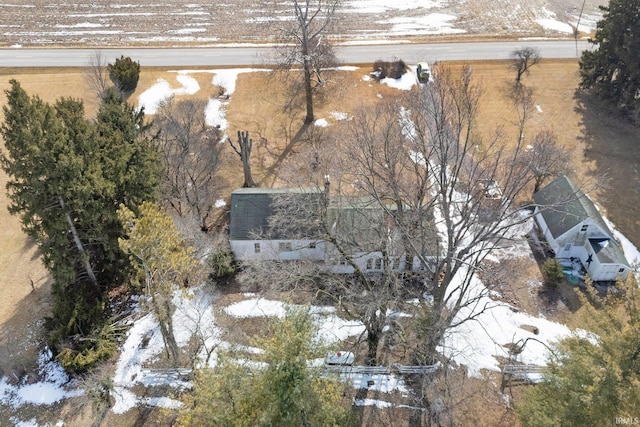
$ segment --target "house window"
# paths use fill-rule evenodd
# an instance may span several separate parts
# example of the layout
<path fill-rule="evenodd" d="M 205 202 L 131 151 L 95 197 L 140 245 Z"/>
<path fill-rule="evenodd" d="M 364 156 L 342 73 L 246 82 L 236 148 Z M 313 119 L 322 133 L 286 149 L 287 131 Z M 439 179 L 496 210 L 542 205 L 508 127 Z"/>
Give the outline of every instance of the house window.
<path fill-rule="evenodd" d="M 256 253 L 260 253 L 261 249 L 260 247 L 260 243 L 254 243 L 254 252 Z"/>
<path fill-rule="evenodd" d="M 283 252 L 292 251 L 292 243 L 290 242 L 279 242 L 279 252 Z"/>
<path fill-rule="evenodd" d="M 375 269 L 378 270 L 382 270 L 383 268 L 383 259 L 381 258 L 376 258 L 375 263 Z"/>
<path fill-rule="evenodd" d="M 588 227 L 588 226 L 586 223 L 584 226 L 583 224 L 580 231 L 583 232 L 587 231 Z"/>
<path fill-rule="evenodd" d="M 373 268 L 373 260 L 372 258 L 368 258 L 366 264 L 366 269 L 368 270 L 372 270 Z"/>
<path fill-rule="evenodd" d="M 564 249 L 566 251 L 570 251 L 571 249 L 572 244 L 571 246 L 571 244 L 567 244 Z"/>
<path fill-rule="evenodd" d="M 315 249 L 316 247 L 316 242 L 312 242 L 309 244 L 309 248 L 311 249 Z"/>
<path fill-rule="evenodd" d="M 626 268 L 620 268 L 619 271 L 619 273 L 624 273 L 625 269 Z"/>

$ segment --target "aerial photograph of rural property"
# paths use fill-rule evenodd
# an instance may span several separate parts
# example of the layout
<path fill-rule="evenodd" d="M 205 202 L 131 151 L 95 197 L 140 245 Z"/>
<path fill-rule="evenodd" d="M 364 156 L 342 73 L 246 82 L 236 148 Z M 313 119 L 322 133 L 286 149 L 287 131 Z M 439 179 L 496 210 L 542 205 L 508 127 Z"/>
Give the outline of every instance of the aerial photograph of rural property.
<path fill-rule="evenodd" d="M 326 0 L 122 1 L 0 0 L 0 427 L 117 427 L 196 426 L 249 427 L 475 427 L 640 426 L 640 203 L 640 0 Z"/>

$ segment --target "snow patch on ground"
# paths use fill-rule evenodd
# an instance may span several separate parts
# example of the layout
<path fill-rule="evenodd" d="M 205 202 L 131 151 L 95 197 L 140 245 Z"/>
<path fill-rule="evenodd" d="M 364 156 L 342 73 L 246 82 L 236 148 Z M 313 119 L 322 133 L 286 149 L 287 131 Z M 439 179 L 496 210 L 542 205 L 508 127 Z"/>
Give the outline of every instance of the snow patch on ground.
<path fill-rule="evenodd" d="M 414 67 L 409 67 L 409 70 L 398 79 L 386 78 L 380 80 L 380 84 L 386 84 L 391 87 L 402 90 L 411 90 L 413 86 L 417 85 L 417 79 Z"/>
<path fill-rule="evenodd" d="M 155 114 L 162 103 L 174 95 L 192 95 L 198 92 L 200 89 L 198 82 L 192 77 L 185 74 L 178 74 L 175 79 L 182 85 L 177 88 L 172 88 L 169 82 L 162 78 L 158 79 L 156 84 L 139 95 L 138 100 L 138 108 L 144 108 L 146 114 Z"/>
<path fill-rule="evenodd" d="M 231 69 L 208 70 L 207 73 L 214 73 L 212 84 L 223 89 L 223 94 L 225 98 L 210 98 L 205 111 L 205 122 L 210 126 L 216 126 L 225 131 L 228 127 L 228 123 L 225 110 L 231 96 L 235 91 L 236 88 L 237 76 L 241 73 L 269 71 L 264 69 L 239 68 Z"/>
<path fill-rule="evenodd" d="M 391 407 L 394 405 L 390 402 L 374 399 L 364 398 L 366 399 L 355 399 L 354 401 L 354 405 L 357 406 L 375 406 L 378 408 L 386 408 Z"/>
<path fill-rule="evenodd" d="M 470 307 L 462 308 L 455 320 L 465 319 L 474 314 L 480 313 L 474 320 L 465 322 L 449 331 L 441 347 L 444 354 L 450 357 L 460 364 L 467 366 L 471 375 L 479 376 L 482 369 L 500 371 L 500 366 L 496 356 L 508 357 L 508 350 L 504 345 L 512 343 L 522 343 L 527 340 L 524 350 L 518 357 L 518 362 L 542 366 L 546 364 L 548 353 L 548 345 L 570 335 L 571 331 L 564 325 L 541 318 L 535 317 L 517 310 L 510 305 L 492 300 L 486 293 L 486 287 L 475 277 L 472 285 L 475 289 L 472 293 L 485 295 L 479 297 L 478 302 Z M 536 327 L 539 331 L 538 335 L 522 328 L 523 324 Z"/>
<path fill-rule="evenodd" d="M 573 34 L 573 28 L 568 24 L 557 20 L 555 13 L 543 7 L 542 12 L 546 15 L 545 17 L 536 19 L 536 21 L 539 25 L 545 29 L 564 33 Z"/>
<path fill-rule="evenodd" d="M 0 404 L 7 405 L 16 408 L 26 404 L 39 405 L 50 405 L 67 398 L 82 395 L 84 391 L 77 389 L 72 389 L 73 384 L 71 384 L 69 378 L 59 363 L 53 359 L 53 355 L 49 349 L 45 348 L 40 354 L 38 360 L 38 375 L 40 381 L 28 384 L 24 381 L 16 385 L 9 384 L 6 377 L 0 377 Z"/>
<path fill-rule="evenodd" d="M 466 31 L 462 29 L 454 28 L 454 22 L 458 19 L 454 15 L 438 13 L 432 13 L 423 16 L 411 17 L 397 17 L 384 21 L 378 21 L 382 24 L 387 23 L 393 24 L 390 33 L 397 35 L 424 35 L 447 34 L 456 34 L 465 33 Z"/>
<path fill-rule="evenodd" d="M 318 337 L 328 343 L 338 342 L 352 336 L 357 336 L 363 334 L 365 330 L 364 325 L 358 321 L 350 321 L 342 319 L 335 314 L 335 308 L 326 306 L 313 306 L 309 308 L 319 328 Z M 252 298 L 232 304 L 223 310 L 229 315 L 240 318 L 263 317 L 275 317 L 282 318 L 285 316 L 287 305 L 294 309 L 306 309 L 302 306 L 288 305 L 281 301 L 269 300 L 262 298 Z"/>
<path fill-rule="evenodd" d="M 147 385 L 159 381 L 156 377 L 151 376 L 142 368 L 148 363 L 153 361 L 164 349 L 162 337 L 158 323 L 153 314 L 149 313 L 137 320 L 128 332 L 126 340 L 122 346 L 121 353 L 116 366 L 116 371 L 113 378 L 115 403 L 111 410 L 115 413 L 121 414 L 140 404 L 173 408 L 181 406 L 180 402 L 167 398 L 158 399 L 142 398 L 135 395 L 130 389 L 138 383 Z M 202 362 L 205 356 L 204 352 L 208 349 L 212 349 L 219 344 L 220 331 L 215 325 L 211 299 L 202 290 L 196 289 L 186 293 L 175 291 L 173 302 L 177 306 L 173 318 L 175 339 L 179 346 L 185 346 L 194 335 L 204 343 L 200 356 Z M 188 384 L 174 384 L 184 387 Z"/>
<path fill-rule="evenodd" d="M 347 113 L 335 111 L 334 112 L 330 112 L 329 114 L 334 120 L 341 121 L 349 119 L 349 117 Z"/>
<path fill-rule="evenodd" d="M 228 122 L 226 119 L 226 113 L 223 107 L 223 103 L 221 100 L 214 98 L 210 98 L 205 109 L 205 121 L 207 125 L 217 127 L 224 131 L 228 128 Z M 225 106 L 228 103 L 224 103 Z"/>

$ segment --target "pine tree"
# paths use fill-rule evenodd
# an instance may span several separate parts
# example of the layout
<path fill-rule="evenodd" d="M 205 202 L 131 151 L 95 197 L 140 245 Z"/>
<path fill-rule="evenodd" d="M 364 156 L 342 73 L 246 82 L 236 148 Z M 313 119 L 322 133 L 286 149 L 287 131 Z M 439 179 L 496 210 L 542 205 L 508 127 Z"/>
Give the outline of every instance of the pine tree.
<path fill-rule="evenodd" d="M 271 426 L 294 427 L 303 426 L 318 427 L 345 426 L 354 425 L 344 384 L 323 375 L 320 369 L 309 366 L 309 361 L 326 355 L 326 348 L 318 343 L 315 337 L 317 330 L 308 312 L 288 311 L 285 318 L 274 321 L 267 336 L 257 340 L 256 345 L 264 349 L 263 361 L 267 365 L 261 369 L 257 363 L 240 362 L 234 353 L 219 352 L 218 365 L 213 369 L 204 369 L 197 374 L 193 395 L 189 407 L 181 413 L 180 426 L 206 425 L 215 426 Z"/>
<path fill-rule="evenodd" d="M 107 68 L 108 68 L 109 77 L 119 91 L 125 92 L 131 92 L 135 90 L 139 79 L 140 71 L 140 63 L 134 61 L 129 57 L 124 57 L 123 54 L 120 58 L 116 58 L 114 64 L 108 64 Z"/>
<path fill-rule="evenodd" d="M 148 296 L 152 311 L 159 323 L 166 350 L 175 366 L 178 361 L 178 346 L 173 331 L 172 317 L 176 309 L 172 301 L 174 289 L 188 282 L 190 277 L 196 276 L 199 264 L 193 257 L 193 248 L 188 247 L 181 237 L 171 218 L 161 211 L 159 207 L 150 202 L 144 202 L 138 209 L 140 213 L 138 217 L 129 209 L 125 205 L 121 205 L 118 214 L 120 221 L 124 224 L 126 232 L 126 238 L 119 239 L 120 246 L 130 257 L 132 263 L 140 275 L 145 287 L 145 291 Z"/>
<path fill-rule="evenodd" d="M 612 293 L 603 300 L 594 294 L 590 295 L 591 303 L 584 301 L 586 312 L 586 323 L 593 333 L 576 334 L 561 341 L 554 350 L 555 356 L 549 361 L 548 368 L 541 383 L 527 390 L 516 408 L 523 426 L 572 426 L 630 424 L 639 419 L 638 406 L 640 399 L 640 300 L 636 283 L 631 276 L 627 283 L 618 283 L 619 293 Z"/>
<path fill-rule="evenodd" d="M 594 88 L 601 97 L 612 101 L 621 106 L 637 120 L 640 109 L 640 0 L 611 0 L 608 7 L 600 7 L 604 12 L 603 19 L 598 22 L 595 37 L 590 42 L 598 46 L 593 50 L 584 51 L 580 62 L 581 84 L 582 88 Z"/>
<path fill-rule="evenodd" d="M 103 331 L 105 295 L 108 290 L 122 283 L 130 270 L 127 258 L 120 251 L 117 238 L 122 236 L 122 228 L 115 213 L 119 203 L 135 206 L 152 197 L 158 178 L 157 154 L 148 140 L 142 136 L 143 113 L 135 111 L 116 94 L 103 100 L 97 122 L 84 118 L 84 107 L 80 100 L 62 99 L 51 105 L 36 96 L 30 98 L 17 81 L 12 80 L 10 89 L 6 90 L 7 103 L 3 108 L 5 120 L 0 129 L 7 150 L 0 158 L 1 166 L 8 176 L 7 190 L 10 200 L 9 211 L 19 216 L 24 230 L 40 247 L 44 264 L 52 274 L 54 303 L 50 342 L 56 350 L 65 352 L 64 364 L 75 369 L 83 369 L 83 360 L 96 361 L 95 357 L 81 354 L 99 348 L 99 339 L 86 337 Z"/>

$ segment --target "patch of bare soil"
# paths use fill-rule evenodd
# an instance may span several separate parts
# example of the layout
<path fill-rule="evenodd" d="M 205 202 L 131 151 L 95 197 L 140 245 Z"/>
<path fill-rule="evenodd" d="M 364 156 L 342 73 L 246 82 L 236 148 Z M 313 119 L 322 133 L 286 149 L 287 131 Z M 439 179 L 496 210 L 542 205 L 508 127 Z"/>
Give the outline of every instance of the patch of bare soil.
<path fill-rule="evenodd" d="M 541 284 L 542 277 L 538 266 L 532 258 L 528 257 L 505 258 L 497 262 L 485 260 L 479 275 L 480 280 L 490 289 L 496 293 L 491 297 L 508 304 L 518 310 L 523 311 L 534 316 L 538 316 L 541 310 L 538 294 Z"/>

